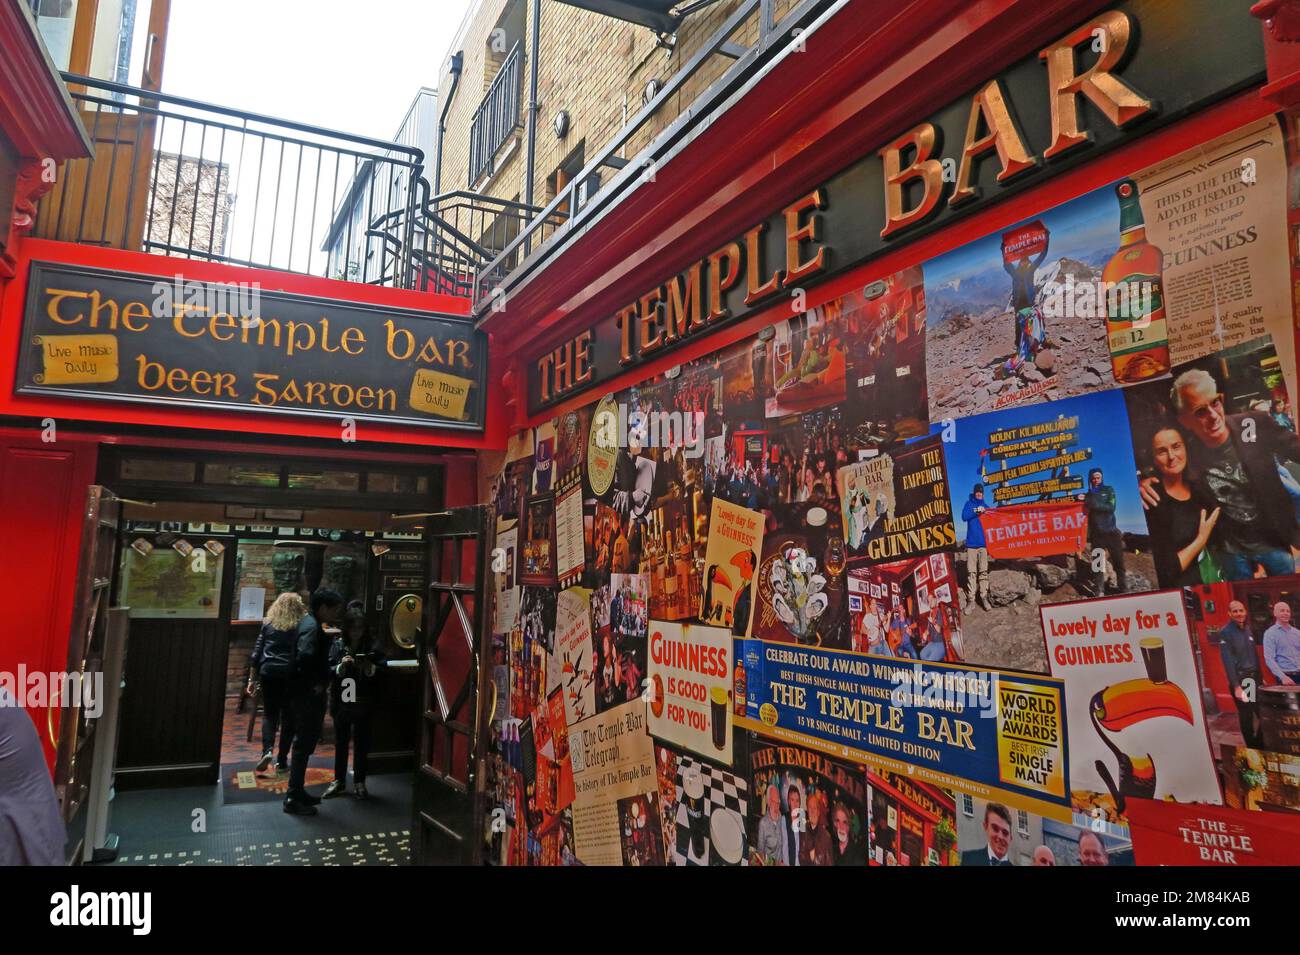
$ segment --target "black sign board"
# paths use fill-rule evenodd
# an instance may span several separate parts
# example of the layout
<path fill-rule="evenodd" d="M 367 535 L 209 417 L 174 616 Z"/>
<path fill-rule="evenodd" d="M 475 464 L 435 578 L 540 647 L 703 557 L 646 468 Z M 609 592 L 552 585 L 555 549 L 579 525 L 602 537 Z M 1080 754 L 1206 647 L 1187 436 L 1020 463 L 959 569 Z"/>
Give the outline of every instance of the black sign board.
<path fill-rule="evenodd" d="M 693 334 L 705 334 L 857 265 L 1048 178 L 1259 81 L 1266 75 L 1261 28 L 1249 12 L 1250 0 L 1124 0 L 1082 23 L 1062 22 L 1062 38 L 1079 33 L 1081 26 L 1119 15 L 1129 31 L 1121 55 L 1108 69 L 1149 104 L 1137 118 L 1118 127 L 1084 94 L 1071 97 L 1087 141 L 1053 156 L 1052 88 L 1045 63 L 1036 52 L 998 74 L 999 89 L 1033 164 L 1003 182 L 996 179 L 1001 167 L 996 154 L 986 154 L 972 164 L 968 201 L 953 203 L 956 175 L 972 113 L 973 91 L 926 118 L 935 130 L 930 156 L 946 167 L 941 192 L 928 216 L 886 235 L 886 165 L 875 151 L 820 185 L 817 204 L 801 209 L 797 222 L 806 225 L 815 214 L 818 221 L 817 239 L 798 243 L 804 265 L 821 249 L 826 255 L 821 267 L 796 282 L 771 281 L 763 295 L 751 296 L 746 276 L 751 267 L 759 283 L 788 274 L 787 241 L 790 224 L 784 209 L 767 217 L 752 245 L 737 235 L 738 256 L 732 274 L 741 277 L 720 293 L 719 312 L 673 337 L 663 304 L 674 298 L 689 303 L 694 282 L 707 314 L 714 263 L 705 259 L 645 293 L 658 304 L 660 318 L 643 329 L 637 315 L 606 315 L 555 351 L 533 355 L 528 364 L 528 414 L 535 415 L 583 390 L 590 390 L 642 362 L 678 348 Z M 1113 37 L 1084 31 L 1074 52 L 1076 75 L 1095 66 Z M 920 202 L 920 182 L 903 184 L 904 209 L 915 209 Z M 658 343 L 652 354 L 640 343 L 647 338 Z M 916 149 L 906 148 L 901 162 L 911 162 Z"/>
<path fill-rule="evenodd" d="M 466 318 L 263 290 L 254 285 L 189 281 L 36 261 L 31 268 L 15 388 L 18 393 L 322 417 L 345 423 L 346 419 L 450 429 L 481 430 L 484 417 L 485 339 Z"/>

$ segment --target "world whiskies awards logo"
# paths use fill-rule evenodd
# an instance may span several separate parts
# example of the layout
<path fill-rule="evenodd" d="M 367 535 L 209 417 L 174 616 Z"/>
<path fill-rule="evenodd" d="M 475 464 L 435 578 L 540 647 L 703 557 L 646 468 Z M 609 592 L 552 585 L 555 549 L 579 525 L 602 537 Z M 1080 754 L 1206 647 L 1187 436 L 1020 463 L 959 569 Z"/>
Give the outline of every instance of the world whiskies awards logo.
<path fill-rule="evenodd" d="M 50 924 L 55 927 L 129 927 L 134 935 L 141 936 L 150 934 L 152 926 L 152 893 L 145 891 L 84 891 L 74 883 L 67 892 L 55 892 L 50 898 Z"/>

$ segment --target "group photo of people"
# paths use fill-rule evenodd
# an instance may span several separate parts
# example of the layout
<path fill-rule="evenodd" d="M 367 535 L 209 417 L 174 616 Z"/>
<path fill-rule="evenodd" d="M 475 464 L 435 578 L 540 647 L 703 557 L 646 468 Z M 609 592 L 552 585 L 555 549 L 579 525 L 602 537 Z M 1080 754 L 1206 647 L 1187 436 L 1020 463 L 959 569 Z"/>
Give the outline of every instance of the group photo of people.
<path fill-rule="evenodd" d="M 958 607 L 955 570 L 950 554 L 936 554 L 866 567 L 851 567 L 848 572 L 850 648 L 858 652 L 932 662 L 961 662 L 963 646 L 960 611 Z"/>
<path fill-rule="evenodd" d="M 377 698 L 376 676 L 388 661 L 371 632 L 360 600 L 349 605 L 337 591 L 321 587 L 305 596 L 291 591 L 280 594 L 270 605 L 249 659 L 247 694 L 262 701 L 261 736 L 263 754 L 254 767 L 255 774 L 287 776 L 283 811 L 300 816 L 315 816 L 322 801 L 348 794 L 348 761 L 351 750 L 353 795 L 360 800 L 369 797 L 366 784 L 373 708 Z M 333 778 L 319 796 L 307 790 L 308 765 L 322 737 L 327 712 L 332 719 L 334 738 Z"/>
<path fill-rule="evenodd" d="M 756 769 L 753 777 L 751 813 L 750 865 L 776 866 L 867 866 L 866 837 L 866 813 L 861 801 L 863 783 L 861 770 L 817 756 L 812 764 L 828 769 L 835 777 L 823 775 L 810 768 L 777 765 L 769 769 Z M 758 755 L 756 765 L 766 761 L 765 755 Z M 782 749 L 759 751 L 780 754 Z"/>
<path fill-rule="evenodd" d="M 596 705 L 600 712 L 638 697 L 642 691 L 642 681 L 646 671 L 646 646 L 649 622 L 648 580 L 644 574 L 612 574 L 609 583 L 595 590 L 592 599 L 596 660 L 595 673 Z"/>

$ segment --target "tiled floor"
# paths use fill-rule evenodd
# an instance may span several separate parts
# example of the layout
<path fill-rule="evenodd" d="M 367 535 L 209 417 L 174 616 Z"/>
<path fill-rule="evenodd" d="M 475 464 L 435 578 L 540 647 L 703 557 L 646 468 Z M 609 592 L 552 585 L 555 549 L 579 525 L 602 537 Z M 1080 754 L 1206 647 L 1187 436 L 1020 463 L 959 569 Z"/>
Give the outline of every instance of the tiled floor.
<path fill-rule="evenodd" d="M 119 856 L 117 864 L 166 866 L 221 865 L 403 865 L 409 862 L 409 830 L 404 830 L 285 841 L 238 846 L 226 853 L 211 853 L 201 849 L 144 853 Z"/>
<path fill-rule="evenodd" d="M 323 802 L 316 817 L 301 817 L 284 814 L 279 801 L 225 805 L 219 785 L 120 792 L 113 801 L 109 830 L 120 837 L 118 864 L 133 865 L 402 865 L 408 863 L 412 787 L 409 773 L 371 776 L 367 782 L 372 798 L 360 802 L 348 796 Z"/>

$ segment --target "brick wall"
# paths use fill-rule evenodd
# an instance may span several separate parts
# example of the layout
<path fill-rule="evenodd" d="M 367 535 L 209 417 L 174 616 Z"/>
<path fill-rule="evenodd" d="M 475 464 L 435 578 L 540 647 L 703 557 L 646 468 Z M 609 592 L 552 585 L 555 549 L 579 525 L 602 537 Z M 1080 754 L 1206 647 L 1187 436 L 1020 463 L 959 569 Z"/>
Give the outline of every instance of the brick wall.
<path fill-rule="evenodd" d="M 741 0 L 725 0 L 689 16 L 678 32 L 676 48 L 671 52 L 659 45 L 652 30 L 551 0 L 543 0 L 541 7 L 538 96 L 539 108 L 533 202 L 543 206 L 548 200 L 547 179 L 583 143 L 585 163 L 594 158 L 643 104 L 642 91 L 652 78 L 666 83 L 736 9 Z M 504 55 L 491 49 L 494 28 L 523 12 L 525 56 L 530 55 L 532 0 L 481 0 L 470 16 L 460 46 L 465 56 L 461 82 L 448 113 L 443 150 L 442 190 L 470 189 L 467 179 L 470 122 Z M 630 159 L 672 121 L 730 66 L 733 60 L 715 54 L 630 141 L 620 156 Z M 502 199 L 525 197 L 526 139 L 529 63 L 525 60 L 518 143 L 503 145 L 493 176 L 477 190 Z M 555 135 L 551 122 L 561 109 L 570 113 L 570 129 L 562 140 Z M 756 13 L 732 39 L 750 44 L 759 32 Z M 792 9 L 797 0 L 776 0 L 777 20 Z M 511 11 L 511 4 L 520 4 L 522 11 Z M 606 180 L 615 170 L 601 173 Z"/>

